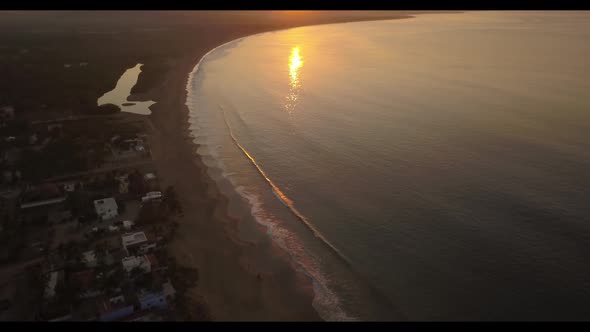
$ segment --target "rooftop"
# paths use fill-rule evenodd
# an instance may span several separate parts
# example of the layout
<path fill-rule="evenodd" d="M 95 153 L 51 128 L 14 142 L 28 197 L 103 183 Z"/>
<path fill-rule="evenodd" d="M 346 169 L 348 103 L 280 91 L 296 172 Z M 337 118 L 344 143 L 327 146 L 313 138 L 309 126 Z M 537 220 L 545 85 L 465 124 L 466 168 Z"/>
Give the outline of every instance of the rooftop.
<path fill-rule="evenodd" d="M 162 285 L 163 289 L 163 292 L 166 297 L 174 297 L 176 293 L 176 292 L 169 279 L 167 282 Z"/>
<path fill-rule="evenodd" d="M 45 291 L 44 296 L 46 299 L 53 298 L 55 295 L 55 291 L 58 280 L 59 272 L 55 271 L 56 272 L 51 272 L 49 275 L 49 279 L 45 288 Z"/>
<path fill-rule="evenodd" d="M 134 222 L 129 220 L 124 220 L 123 222 L 123 226 L 126 228 L 131 228 L 134 224 Z"/>
<path fill-rule="evenodd" d="M 104 206 L 112 206 L 116 208 L 117 207 L 115 199 L 112 197 L 108 197 L 110 198 L 106 198 L 94 201 L 94 205 L 97 210 L 101 208 L 104 208 Z"/>
<path fill-rule="evenodd" d="M 97 260 L 96 253 L 93 251 L 88 251 L 83 253 L 82 254 L 82 259 L 84 263 L 90 266 L 95 264 Z"/>
<path fill-rule="evenodd" d="M 147 238 L 144 232 L 137 232 L 133 233 L 130 233 L 122 235 L 122 238 L 123 246 L 126 247 L 137 244 L 148 241 L 147 240 Z"/>
<path fill-rule="evenodd" d="M 151 270 L 151 263 L 148 257 L 144 255 L 145 256 L 132 256 L 126 257 L 122 259 L 122 264 L 124 268 L 127 272 L 131 272 L 134 268 L 141 268 L 148 272 Z"/>

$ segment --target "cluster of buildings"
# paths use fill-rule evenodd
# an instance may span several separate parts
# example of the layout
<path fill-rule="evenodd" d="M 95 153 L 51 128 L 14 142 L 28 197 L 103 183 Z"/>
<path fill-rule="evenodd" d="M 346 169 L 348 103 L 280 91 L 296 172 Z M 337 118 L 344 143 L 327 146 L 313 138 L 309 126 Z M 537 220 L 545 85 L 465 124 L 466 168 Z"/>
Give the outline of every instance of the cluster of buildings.
<path fill-rule="evenodd" d="M 157 242 L 142 231 L 136 231 L 118 235 L 119 243 L 103 248 L 97 248 L 80 253 L 78 263 L 54 264 L 52 270 L 48 272 L 44 292 L 44 306 L 39 315 L 39 320 L 56 321 L 74 320 L 79 321 L 158 321 L 166 319 L 174 308 L 176 292 L 168 275 L 166 262 L 162 260 L 162 249 Z"/>
<path fill-rule="evenodd" d="M 33 133 L 20 131 L 22 137 L 8 136 L 0 140 L 0 263 L 0 275 L 22 275 L 34 273 L 34 285 L 22 286 L 38 308 L 31 308 L 37 320 L 50 321 L 153 321 L 164 320 L 173 313 L 176 293 L 168 268 L 165 238 L 150 224 L 143 224 L 139 218 L 142 207 L 147 204 L 159 205 L 164 198 L 159 186 L 158 178 L 153 169 L 149 148 L 143 135 L 118 135 L 105 142 L 106 165 L 33 180 L 18 167 L 20 158 L 32 149 L 43 150 L 68 124 L 53 123 L 43 124 L 45 130 L 34 130 Z M 0 310 L 0 318 L 18 301 L 17 292 L 4 292 L 9 288 L 22 287 L 0 279 L 0 302 L 9 309 Z M 2 106 L 0 110 L 0 134 L 7 132 L 15 116 L 14 108 Z M 35 271 L 24 267 L 33 265 L 39 268 Z M 137 160 L 146 161 L 138 166 Z"/>

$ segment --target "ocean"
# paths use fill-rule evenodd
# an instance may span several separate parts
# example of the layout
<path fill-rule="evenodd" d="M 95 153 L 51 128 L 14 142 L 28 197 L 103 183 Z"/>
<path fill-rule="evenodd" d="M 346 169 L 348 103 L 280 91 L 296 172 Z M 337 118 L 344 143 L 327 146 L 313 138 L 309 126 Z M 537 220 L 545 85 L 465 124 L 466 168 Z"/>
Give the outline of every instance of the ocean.
<path fill-rule="evenodd" d="M 257 224 L 265 226 L 269 237 L 289 254 L 294 268 L 314 279 L 314 307 L 325 320 L 550 320 L 590 318 L 590 78 L 590 12 L 471 12 L 447 14 L 425 14 L 406 19 L 311 26 L 254 35 L 225 44 L 209 52 L 193 70 L 187 84 L 191 134 L 209 174 L 229 201 L 228 213 L 237 219 L 243 239 L 252 238 Z"/>

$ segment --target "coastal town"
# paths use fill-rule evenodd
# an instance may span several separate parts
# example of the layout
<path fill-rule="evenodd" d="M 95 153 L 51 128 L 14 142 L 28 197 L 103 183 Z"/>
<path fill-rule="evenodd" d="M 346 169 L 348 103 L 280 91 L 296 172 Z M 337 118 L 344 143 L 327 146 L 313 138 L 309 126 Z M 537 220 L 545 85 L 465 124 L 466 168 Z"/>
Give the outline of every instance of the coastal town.
<path fill-rule="evenodd" d="M 0 12 L 0 152 L 0 321 L 317 321 L 326 319 L 317 310 L 316 284 L 268 234 L 267 229 L 251 218 L 249 205 L 237 214 L 229 213 L 230 202 L 219 187 L 199 152 L 192 122 L 187 83 L 201 59 L 219 45 L 254 34 L 306 25 L 410 17 L 407 12 L 323 13 L 301 15 L 267 12 L 163 12 L 157 11 L 135 12 Z"/>
<path fill-rule="evenodd" d="M 144 120 L 122 114 L 70 117 L 54 120 L 36 120 L 19 114 L 19 108 L 3 104 L 0 108 L 0 181 L 0 320 L 83 321 L 145 321 L 182 320 L 187 299 L 183 295 L 183 290 L 198 279 L 197 271 L 179 266 L 167 251 L 167 245 L 174 235 L 179 223 L 174 219 L 183 212 L 173 187 L 161 188 L 152 160 Z"/>

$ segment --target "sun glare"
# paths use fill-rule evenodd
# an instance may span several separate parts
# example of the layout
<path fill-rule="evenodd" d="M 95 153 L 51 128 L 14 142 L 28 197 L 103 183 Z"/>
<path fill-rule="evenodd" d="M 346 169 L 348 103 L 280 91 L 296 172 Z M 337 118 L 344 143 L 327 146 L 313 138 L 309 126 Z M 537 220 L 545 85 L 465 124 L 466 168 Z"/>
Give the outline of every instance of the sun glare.
<path fill-rule="evenodd" d="M 289 59 L 290 90 L 286 100 L 285 107 L 288 113 L 291 114 L 295 108 L 297 104 L 299 98 L 299 94 L 301 85 L 300 78 L 300 70 L 303 65 L 303 60 L 300 54 L 300 49 L 298 45 L 291 50 L 291 53 Z"/>
<path fill-rule="evenodd" d="M 292 50 L 289 60 L 290 60 L 289 65 L 290 70 L 291 84 L 292 86 L 298 84 L 299 78 L 299 71 L 303 64 L 303 61 L 300 55 L 300 51 L 299 47 L 294 47 Z"/>

